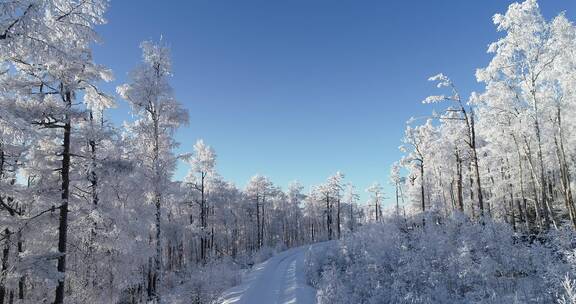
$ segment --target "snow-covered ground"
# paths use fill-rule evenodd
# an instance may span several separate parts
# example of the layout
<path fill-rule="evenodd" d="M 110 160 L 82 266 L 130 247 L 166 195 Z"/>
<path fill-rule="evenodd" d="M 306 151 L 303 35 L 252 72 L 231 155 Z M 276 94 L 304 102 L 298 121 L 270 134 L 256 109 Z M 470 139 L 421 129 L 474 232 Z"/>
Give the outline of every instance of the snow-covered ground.
<path fill-rule="evenodd" d="M 304 263 L 306 252 L 313 246 L 320 246 L 318 245 L 308 245 L 287 250 L 277 255 L 262 263 L 255 265 L 252 270 L 245 275 L 241 284 L 226 291 L 218 303 L 225 304 L 316 304 L 316 290 L 307 284 L 305 274 Z"/>

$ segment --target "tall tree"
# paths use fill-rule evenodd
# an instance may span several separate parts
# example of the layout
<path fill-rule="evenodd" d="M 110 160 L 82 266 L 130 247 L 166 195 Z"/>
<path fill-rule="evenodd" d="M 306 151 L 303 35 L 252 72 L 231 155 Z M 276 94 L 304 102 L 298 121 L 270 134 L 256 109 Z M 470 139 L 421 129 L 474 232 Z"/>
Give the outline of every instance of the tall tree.
<path fill-rule="evenodd" d="M 375 221 L 378 222 L 380 221 L 382 217 L 381 202 L 383 201 L 384 197 L 383 187 L 377 182 L 374 182 L 371 186 L 366 189 L 367 192 L 370 193 L 371 198 L 371 203 L 374 207 Z"/>
<path fill-rule="evenodd" d="M 258 249 L 263 247 L 264 243 L 265 215 L 265 211 L 266 201 L 272 190 L 272 184 L 267 177 L 260 175 L 255 175 L 249 181 L 245 191 L 249 198 L 255 202 L 257 222 L 257 242 L 256 246 Z"/>
<path fill-rule="evenodd" d="M 445 114 L 440 116 L 439 118 L 445 120 L 458 120 L 463 121 L 466 127 L 465 137 L 464 141 L 472 152 L 470 153 L 475 176 L 476 193 L 478 200 L 478 205 L 480 212 L 480 217 L 484 217 L 484 200 L 483 195 L 479 161 L 477 144 L 478 140 L 477 140 L 474 111 L 469 102 L 467 107 L 462 100 L 461 96 L 451 79 L 442 74 L 438 74 L 429 78 L 429 81 L 437 82 L 437 87 L 439 88 L 448 87 L 451 91 L 451 95 L 436 95 L 427 97 L 424 101 L 424 103 L 435 103 L 443 101 L 448 101 L 452 102 L 457 106 L 446 109 Z M 459 161 L 459 154 L 456 154 L 457 161 Z M 461 200 L 459 202 L 461 205 Z"/>
<path fill-rule="evenodd" d="M 400 174 L 400 166 L 398 162 L 396 162 L 392 165 L 390 173 L 390 183 L 395 187 L 395 191 L 396 209 L 395 207 L 396 215 L 399 216 L 400 214 L 400 204 L 401 186 L 403 182 L 403 178 Z"/>
<path fill-rule="evenodd" d="M 413 127 L 407 126 L 403 140 L 403 144 L 400 148 L 400 150 L 408 154 L 400 161 L 405 165 L 411 165 L 416 167 L 419 174 L 418 176 L 412 175 L 412 182 L 419 176 L 420 192 L 420 208 L 422 212 L 426 211 L 425 192 L 425 165 L 433 150 L 432 146 L 436 135 L 436 131 L 430 119 L 424 125 Z"/>
<path fill-rule="evenodd" d="M 345 194 L 344 195 L 344 199 L 348 205 L 349 211 L 349 228 L 351 233 L 355 230 L 356 224 L 358 220 L 355 216 L 356 210 L 355 212 L 357 202 L 360 198 L 359 194 L 357 193 L 353 184 L 349 183 L 346 186 Z"/>
<path fill-rule="evenodd" d="M 504 15 L 498 14 L 493 18 L 498 30 L 505 32 L 505 36 L 491 44 L 488 51 L 495 55 L 487 67 L 478 70 L 476 75 L 478 80 L 485 83 L 487 87 L 487 93 L 495 97 L 504 94 L 512 95 L 513 108 L 503 108 L 505 112 L 511 110 L 524 122 L 523 127 L 531 126 L 531 130 L 525 130 L 523 137 L 525 152 L 532 177 L 539 188 L 536 207 L 541 212 L 545 227 L 558 225 L 549 191 L 546 158 L 547 150 L 555 145 L 547 145 L 546 139 L 556 137 L 558 129 L 550 129 L 549 117 L 558 122 L 555 111 L 557 102 L 563 99 L 564 87 L 558 84 L 559 77 L 555 70 L 562 59 L 573 60 L 574 55 L 565 51 L 572 44 L 565 44 L 570 38 L 566 39 L 573 30 L 566 26 L 565 16 L 560 15 L 551 22 L 547 22 L 541 13 L 536 0 L 528 0 L 524 2 L 512 4 Z M 499 107 L 499 97 L 494 100 L 484 100 L 489 107 Z M 561 65 L 567 65 L 565 60 Z"/>
<path fill-rule="evenodd" d="M 9 58 L 17 74 L 14 88 L 27 98 L 33 111 L 26 113 L 27 119 L 33 124 L 44 129 L 58 130 L 63 149 L 57 153 L 61 156 L 59 169 L 61 182 L 60 187 L 58 242 L 58 256 L 57 269 L 59 274 L 54 303 L 63 303 L 65 295 L 67 246 L 68 240 L 68 213 L 71 196 L 71 169 L 73 165 L 71 143 L 77 119 L 83 116 L 83 110 L 74 108 L 76 96 L 83 90 L 85 103 L 89 108 L 97 104 L 107 104 L 110 100 L 96 88 L 96 82 L 110 79 L 108 71 L 92 62 L 91 45 L 98 38 L 92 27 L 105 22 L 103 16 L 107 6 L 107 1 L 29 1 L 2 3 L 3 14 L 0 38 L 1 58 Z"/>
<path fill-rule="evenodd" d="M 143 63 L 130 73 L 131 82 L 118 87 L 117 91 L 121 97 L 128 101 L 134 114 L 139 118 L 131 127 L 131 130 L 139 140 L 139 158 L 146 171 L 147 181 L 146 189 L 150 189 L 150 197 L 149 202 L 155 206 L 155 241 L 156 255 L 154 259 L 154 269 L 151 273 L 149 288 L 149 298 L 157 302 L 161 300 L 158 288 L 162 267 L 161 223 L 162 219 L 161 211 L 168 185 L 175 168 L 176 158 L 171 150 L 178 145 L 173 138 L 174 133 L 178 127 L 188 122 L 188 115 L 175 98 L 171 87 L 168 81 L 172 70 L 169 48 L 162 44 L 145 41 L 140 45 L 143 55 Z"/>
<path fill-rule="evenodd" d="M 344 174 L 339 171 L 332 176 L 328 178 L 328 185 L 331 190 L 333 198 L 336 204 L 336 230 L 337 238 L 340 239 L 341 235 L 341 206 L 342 194 L 344 187 L 343 182 Z"/>
<path fill-rule="evenodd" d="M 200 193 L 200 197 L 194 201 L 200 207 L 201 251 L 201 259 L 204 263 L 206 260 L 206 255 L 208 247 L 208 230 L 207 221 L 209 210 L 207 202 L 207 179 L 211 177 L 214 173 L 216 155 L 212 148 L 204 144 L 203 140 L 198 140 L 194 146 L 194 154 L 190 162 L 191 168 L 187 177 L 187 181 L 192 187 L 192 188 Z"/>

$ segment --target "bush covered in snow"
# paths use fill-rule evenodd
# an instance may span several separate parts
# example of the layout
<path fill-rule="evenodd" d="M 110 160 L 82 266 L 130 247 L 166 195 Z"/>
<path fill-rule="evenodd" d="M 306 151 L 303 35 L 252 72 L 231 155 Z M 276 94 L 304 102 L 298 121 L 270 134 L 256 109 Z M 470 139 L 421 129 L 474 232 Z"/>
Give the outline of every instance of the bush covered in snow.
<path fill-rule="evenodd" d="M 165 303 L 174 304 L 198 304 L 217 303 L 217 300 L 224 291 L 240 283 L 241 275 L 242 271 L 248 271 L 254 265 L 262 262 L 272 257 L 277 253 L 286 249 L 282 246 L 273 247 L 265 246 L 261 249 L 253 252 L 240 255 L 235 258 L 225 257 L 211 260 L 205 265 L 194 265 L 184 271 L 168 273 L 165 278 L 165 288 L 167 289 Z M 133 303 L 127 300 L 126 303 Z"/>
<path fill-rule="evenodd" d="M 553 303 L 564 299 L 570 302 L 570 287 L 566 276 L 573 276 L 576 270 L 576 237 L 573 231 L 557 231 L 535 237 L 525 237 L 518 235 L 506 224 L 487 222 L 483 225 L 471 222 L 462 216 L 439 220 L 429 217 L 425 226 L 408 224 L 400 219 L 388 218 L 382 223 L 366 226 L 352 237 L 347 238 L 320 252 L 311 252 L 307 258 L 308 274 L 310 281 L 318 290 L 318 304 L 379 303 Z"/>
<path fill-rule="evenodd" d="M 178 304 L 189 304 L 214 303 L 223 291 L 239 283 L 240 277 L 239 266 L 229 258 L 222 258 L 224 259 L 214 260 L 205 265 L 198 265 L 186 271 L 179 273 L 170 273 L 170 277 L 165 278 L 169 290 L 163 303 Z"/>

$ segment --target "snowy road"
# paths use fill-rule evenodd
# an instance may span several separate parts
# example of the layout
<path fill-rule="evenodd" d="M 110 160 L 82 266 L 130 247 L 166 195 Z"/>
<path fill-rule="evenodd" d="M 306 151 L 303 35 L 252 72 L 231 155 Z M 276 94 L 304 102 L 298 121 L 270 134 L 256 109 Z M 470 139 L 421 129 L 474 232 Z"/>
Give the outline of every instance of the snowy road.
<path fill-rule="evenodd" d="M 221 304 L 316 304 L 316 291 L 306 283 L 304 264 L 305 255 L 309 248 L 315 245 L 309 245 L 287 250 L 254 267 L 244 278 L 242 284 L 226 291 L 220 301 Z"/>

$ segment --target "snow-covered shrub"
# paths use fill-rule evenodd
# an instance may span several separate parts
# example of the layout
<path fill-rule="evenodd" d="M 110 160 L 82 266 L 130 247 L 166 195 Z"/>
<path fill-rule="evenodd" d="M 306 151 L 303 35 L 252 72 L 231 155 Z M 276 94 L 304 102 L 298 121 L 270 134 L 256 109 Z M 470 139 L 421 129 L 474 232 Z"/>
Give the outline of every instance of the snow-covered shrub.
<path fill-rule="evenodd" d="M 560 300 L 565 273 L 574 273 L 576 266 L 573 257 L 574 232 L 560 231 L 535 238 L 523 238 L 515 234 L 508 225 L 488 221 L 484 224 L 472 223 L 461 216 L 440 220 L 429 217 L 424 227 L 407 225 L 392 218 L 385 219 L 383 223 L 368 225 L 352 236 L 319 251 L 311 252 L 307 259 L 308 276 L 312 284 L 318 288 L 318 300 L 320 304 L 327 303 L 476 303 L 552 303 Z"/>
<path fill-rule="evenodd" d="M 560 297 L 559 302 L 561 304 L 576 304 L 576 280 L 571 280 L 569 276 L 566 276 L 564 282 L 563 280 L 563 284 L 564 294 Z"/>
<path fill-rule="evenodd" d="M 224 259 L 214 260 L 203 266 L 196 266 L 186 271 L 179 273 L 170 273 L 171 277 L 165 279 L 165 281 L 171 283 L 171 286 L 167 286 L 168 290 L 167 295 L 163 301 L 172 304 L 205 304 L 214 303 L 223 291 L 239 283 L 240 279 L 240 267 L 229 258 L 222 258 Z"/>
<path fill-rule="evenodd" d="M 246 269 L 251 268 L 253 265 L 258 264 L 267 260 L 273 256 L 277 253 L 282 251 L 286 249 L 268 247 L 270 246 L 265 246 L 260 249 L 256 251 L 252 252 L 248 252 L 237 255 L 234 259 L 235 263 L 241 268 Z"/>
<path fill-rule="evenodd" d="M 257 264 L 265 261 L 276 254 L 277 251 L 273 248 L 268 246 L 264 246 L 259 250 L 254 253 L 251 257 L 252 258 L 251 263 L 252 265 Z"/>

